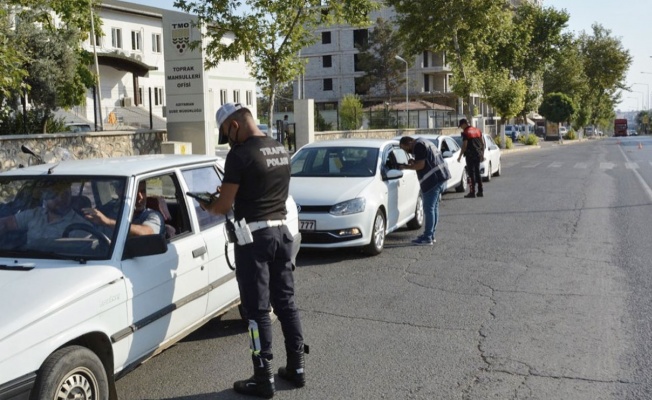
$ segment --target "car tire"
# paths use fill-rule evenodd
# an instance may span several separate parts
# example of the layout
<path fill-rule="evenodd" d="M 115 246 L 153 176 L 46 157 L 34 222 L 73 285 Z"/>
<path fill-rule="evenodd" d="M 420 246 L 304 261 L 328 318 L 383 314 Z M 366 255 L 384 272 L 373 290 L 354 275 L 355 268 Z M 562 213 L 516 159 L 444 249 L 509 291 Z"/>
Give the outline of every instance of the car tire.
<path fill-rule="evenodd" d="M 106 372 L 101 361 L 95 353 L 82 346 L 69 346 L 58 350 L 47 358 L 39 370 L 37 378 L 30 399 L 46 399 L 69 398 L 73 395 L 77 398 L 109 399 L 109 386 Z"/>
<path fill-rule="evenodd" d="M 376 214 L 373 221 L 371 238 L 369 244 L 363 248 L 363 252 L 369 255 L 377 255 L 381 253 L 383 249 L 386 233 L 386 221 L 383 212 L 379 209 Z"/>
<path fill-rule="evenodd" d="M 464 168 L 463 171 L 461 181 L 456 187 L 455 190 L 459 193 L 466 192 L 468 188 L 468 184 L 466 168 Z"/>
<path fill-rule="evenodd" d="M 423 225 L 425 217 L 424 212 L 422 195 L 423 194 L 419 193 L 415 210 L 415 214 L 414 218 L 407 223 L 407 228 L 414 230 L 421 228 Z"/>
<path fill-rule="evenodd" d="M 488 163 L 487 176 L 483 178 L 483 181 L 488 182 L 492 181 L 491 180 L 492 174 L 492 166 L 491 162 Z"/>

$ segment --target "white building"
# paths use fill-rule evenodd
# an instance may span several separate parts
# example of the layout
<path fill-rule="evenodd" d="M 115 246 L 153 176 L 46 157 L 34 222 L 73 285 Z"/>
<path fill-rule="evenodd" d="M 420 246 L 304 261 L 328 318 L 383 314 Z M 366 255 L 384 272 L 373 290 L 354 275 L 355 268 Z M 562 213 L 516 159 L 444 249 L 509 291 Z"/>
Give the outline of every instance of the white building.
<path fill-rule="evenodd" d="M 340 101 L 346 94 L 364 94 L 356 90 L 356 80 L 363 76 L 364 72 L 356 67 L 357 50 L 355 45 L 364 43 L 373 27 L 360 29 L 347 25 L 320 27 L 316 32 L 320 39 L 312 46 L 302 49 L 300 57 L 307 59 L 305 74 L 294 83 L 294 98 L 313 98 L 317 108 L 328 121 L 332 122 Z M 455 109 L 459 114 L 463 113 L 459 106 L 459 99 L 451 91 L 452 69 L 449 63 L 455 61 L 443 53 L 426 51 L 412 59 L 408 59 L 409 66 L 407 74 L 409 100 L 425 100 Z M 394 21 L 395 13 L 392 7 L 384 7 L 370 15 L 372 22 L 380 18 L 386 21 Z M 485 115 L 492 112 L 490 107 L 478 97 L 473 97 L 473 107 L 477 108 L 478 112 Z M 387 100 L 371 90 L 363 96 L 369 102 Z M 543 0 L 510 0 L 512 5 L 517 6 L 525 2 L 529 2 L 540 5 Z M 399 89 L 395 101 L 406 101 L 400 95 L 406 91 L 404 87 Z"/>
<path fill-rule="evenodd" d="M 98 61 L 101 90 L 101 115 L 105 130 L 132 128 L 148 128 L 150 107 L 155 120 L 154 128 L 165 128 L 166 104 L 166 76 L 164 54 L 165 40 L 163 22 L 163 13 L 176 12 L 117 0 L 105 0 L 95 9 L 102 22 L 102 27 L 96 27 L 96 41 L 90 39 L 81 45 L 85 49 L 93 53 L 95 42 Z M 244 103 L 256 117 L 256 81 L 252 77 L 243 55 L 238 60 L 221 62 L 218 67 L 204 72 L 208 83 L 209 98 L 207 104 L 213 116 L 219 106 L 231 101 Z M 75 108 L 74 113 L 92 123 L 95 119 L 97 107 L 93 91 L 88 91 L 86 104 Z"/>

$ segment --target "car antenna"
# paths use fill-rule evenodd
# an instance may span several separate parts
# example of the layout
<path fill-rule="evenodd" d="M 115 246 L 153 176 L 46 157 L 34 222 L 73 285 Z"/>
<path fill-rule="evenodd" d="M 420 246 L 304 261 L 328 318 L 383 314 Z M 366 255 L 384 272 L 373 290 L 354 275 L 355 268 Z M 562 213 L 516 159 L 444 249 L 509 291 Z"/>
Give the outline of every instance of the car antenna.
<path fill-rule="evenodd" d="M 57 163 L 53 165 L 48 169 L 48 173 L 49 175 L 53 173 L 54 168 L 56 168 L 59 164 L 59 162 L 57 162 Z"/>

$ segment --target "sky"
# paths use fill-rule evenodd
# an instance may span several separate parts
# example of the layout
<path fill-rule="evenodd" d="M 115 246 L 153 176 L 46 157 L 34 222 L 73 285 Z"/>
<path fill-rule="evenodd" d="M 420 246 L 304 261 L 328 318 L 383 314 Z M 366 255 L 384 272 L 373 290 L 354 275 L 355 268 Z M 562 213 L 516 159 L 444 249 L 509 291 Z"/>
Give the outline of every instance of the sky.
<path fill-rule="evenodd" d="M 650 105 L 652 93 L 652 21 L 652 0 L 544 0 L 544 6 L 561 10 L 565 9 L 570 15 L 568 30 L 578 34 L 583 31 L 592 32 L 591 26 L 596 22 L 611 31 L 612 36 L 620 39 L 623 46 L 631 55 L 633 60 L 625 82 L 632 91 L 623 93 L 619 108 L 623 111 L 631 111 L 652 108 Z M 126 0 L 133 2 L 161 8 L 173 9 L 174 0 Z"/>

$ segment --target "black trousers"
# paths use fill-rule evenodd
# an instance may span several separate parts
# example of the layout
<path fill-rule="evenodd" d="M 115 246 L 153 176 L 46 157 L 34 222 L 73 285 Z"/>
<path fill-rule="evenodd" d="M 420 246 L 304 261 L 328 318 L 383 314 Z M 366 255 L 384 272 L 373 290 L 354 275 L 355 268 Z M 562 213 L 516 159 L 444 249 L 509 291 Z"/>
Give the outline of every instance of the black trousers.
<path fill-rule="evenodd" d="M 293 237 L 286 225 L 268 228 L 253 232 L 254 242 L 243 246 L 235 245 L 236 276 L 240 290 L 241 302 L 249 321 L 250 345 L 253 357 L 261 357 L 269 360 L 273 359 L 272 344 L 272 331 L 270 315 L 270 304 L 280 323 L 285 340 L 285 347 L 291 351 L 297 351 L 303 347 L 303 335 L 299 316 L 295 301 L 293 267 L 291 259 Z"/>
<path fill-rule="evenodd" d="M 482 179 L 480 171 L 480 166 L 481 160 L 475 160 L 467 158 L 466 163 L 467 173 L 470 179 L 470 193 L 476 193 L 476 183 L 477 185 L 477 192 L 482 193 L 483 189 Z"/>

